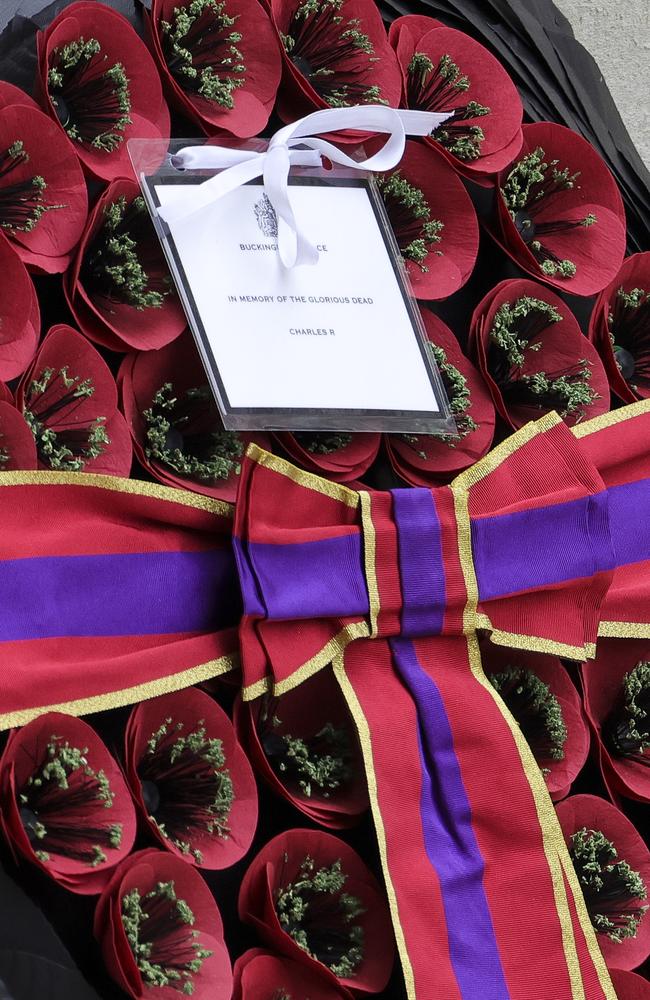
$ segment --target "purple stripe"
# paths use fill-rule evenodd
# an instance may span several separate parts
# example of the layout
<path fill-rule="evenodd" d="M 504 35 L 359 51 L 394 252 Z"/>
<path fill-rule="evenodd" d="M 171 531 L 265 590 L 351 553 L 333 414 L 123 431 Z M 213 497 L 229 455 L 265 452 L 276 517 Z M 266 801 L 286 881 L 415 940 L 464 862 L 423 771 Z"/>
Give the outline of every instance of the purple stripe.
<path fill-rule="evenodd" d="M 590 577 L 599 572 L 614 568 L 616 561 L 609 530 L 608 490 L 596 495 L 557 505 L 473 520 L 471 525 L 473 554 L 480 600 L 489 600 L 528 589 L 539 588 L 571 580 Z"/>
<path fill-rule="evenodd" d="M 650 560 L 650 520 L 647 513 L 650 508 L 650 480 L 646 479 L 636 482 L 610 488 L 608 492 L 609 500 L 610 530 L 615 551 L 617 566 Z"/>
<path fill-rule="evenodd" d="M 238 539 L 234 540 L 245 612 L 276 620 L 364 616 L 370 611 L 361 551 L 361 536 L 356 533 L 316 541 L 291 544 L 243 543 Z"/>
<path fill-rule="evenodd" d="M 438 878 L 445 912 L 451 962 L 463 1000 L 505 1000 L 509 998 L 483 882 L 484 864 L 472 827 L 471 809 L 454 748 L 451 729 L 440 693 L 432 678 L 421 668 L 412 642 L 394 638 L 390 643 L 395 665 L 417 708 L 419 748 L 422 772 L 421 813 L 424 840 L 428 859 Z M 441 929 L 432 927 L 431 934 L 439 934 Z"/>
<path fill-rule="evenodd" d="M 439 520 L 431 491 L 423 488 L 392 489 L 394 519 L 397 528 L 401 587 L 403 603 L 401 634 L 407 637 L 437 635 L 442 631 L 446 598 L 446 592 Z"/>
<path fill-rule="evenodd" d="M 240 609 L 234 562 L 228 548 L 206 552 L 160 552 L 110 555 L 41 557 L 0 561 L 0 642 L 58 637 L 147 635 L 210 631 L 237 623 Z"/>

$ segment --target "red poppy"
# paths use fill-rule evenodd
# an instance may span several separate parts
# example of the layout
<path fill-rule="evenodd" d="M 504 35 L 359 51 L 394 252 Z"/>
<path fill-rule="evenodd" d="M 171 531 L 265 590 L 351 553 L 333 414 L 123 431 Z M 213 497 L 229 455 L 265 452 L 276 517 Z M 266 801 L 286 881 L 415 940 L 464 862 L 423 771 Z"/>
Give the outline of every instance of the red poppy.
<path fill-rule="evenodd" d="M 477 219 L 471 200 L 458 176 L 435 147 L 407 140 L 405 153 L 397 170 L 378 178 L 379 187 L 410 281 L 414 296 L 419 299 L 442 299 L 454 293 L 468 280 L 476 261 L 479 235 Z"/>
<path fill-rule="evenodd" d="M 331 983 L 310 969 L 285 957 L 279 956 L 258 948 L 254 948 L 247 951 L 236 960 L 233 970 L 234 983 L 232 1000 L 289 1000 L 293 997 L 297 1000 L 341 1000 L 348 995 L 334 988 Z"/>
<path fill-rule="evenodd" d="M 468 350 L 484 377 L 499 414 L 513 430 L 549 411 L 556 410 L 569 425 L 608 411 L 610 402 L 609 386 L 604 368 L 594 347 L 582 333 L 576 319 L 562 299 L 545 287 L 527 279 L 502 281 L 484 297 L 475 309 L 470 326 Z"/>
<path fill-rule="evenodd" d="M 596 736 L 599 761 L 607 789 L 613 797 L 619 794 L 650 803 L 650 640 L 599 640 L 596 660 L 583 665 L 582 676 L 586 712 Z"/>
<path fill-rule="evenodd" d="M 625 215 L 621 195 L 609 169 L 593 147 L 574 131 L 553 122 L 523 125 L 524 145 L 514 164 L 500 172 L 497 178 L 498 190 L 494 215 L 486 223 L 493 237 L 520 268 L 546 283 L 575 295 L 587 296 L 598 292 L 610 282 L 620 268 L 625 251 L 626 232 Z"/>
<path fill-rule="evenodd" d="M 11 294 L 4 295 L 0 307 L 0 378 L 10 380 L 22 374 L 36 351 L 40 332 L 40 312 L 35 288 L 20 258 L 13 250 L 7 239 L 0 235 L 0 269 L 6 289 L 11 289 Z"/>
<path fill-rule="evenodd" d="M 78 161 L 58 128 L 41 112 L 30 98 L 16 87 L 0 81 L 0 226 L 23 262 L 34 271 L 53 273 L 65 270 L 74 247 L 80 238 L 86 219 L 88 206 L 86 185 Z"/>
<path fill-rule="evenodd" d="M 307 470 L 341 483 L 346 483 L 363 475 L 376 458 L 382 437 L 375 433 L 359 433 L 312 431 L 290 433 L 286 432 L 274 434 L 281 447 L 288 453 L 292 460 Z"/>
<path fill-rule="evenodd" d="M 37 466 L 36 444 L 30 428 L 22 416 L 12 403 L 3 400 L 0 392 L 0 472 L 15 470 L 34 470 Z"/>
<path fill-rule="evenodd" d="M 281 76 L 282 62 L 279 39 L 264 6 L 256 0 L 199 0 L 154 0 L 147 21 L 153 54 L 170 100 L 181 112 L 206 133 L 224 132 L 240 137 L 256 136 L 265 128 L 273 107 Z"/>
<path fill-rule="evenodd" d="M 125 993 L 139 1000 L 173 1000 L 183 995 L 191 995 L 194 1000 L 230 1000 L 232 985 L 231 965 L 223 937 L 222 920 L 215 900 L 199 873 L 184 861 L 167 852 L 150 849 L 138 852 L 125 860 L 117 869 L 98 902 L 94 922 L 94 934 L 101 947 L 104 960 L 109 973 Z"/>
<path fill-rule="evenodd" d="M 611 976 L 612 982 L 616 990 L 616 995 L 619 1000 L 650 1000 L 650 982 L 633 972 L 616 969 L 611 969 Z"/>
<path fill-rule="evenodd" d="M 563 799 L 569 792 L 571 785 L 585 764 L 589 750 L 589 731 L 578 692 L 562 662 L 555 657 L 502 648 L 486 642 L 482 649 L 482 658 L 485 671 L 492 684 L 502 697 L 521 729 L 544 775 L 547 787 L 553 800 Z"/>
<path fill-rule="evenodd" d="M 45 111 L 65 136 L 87 172 L 104 181 L 131 174 L 127 147 L 128 138 L 154 139 L 169 138 L 170 120 L 155 64 L 146 47 L 126 18 L 106 5 L 95 0 L 80 0 L 66 7 L 37 38 L 38 63 L 37 96 Z"/>
<path fill-rule="evenodd" d="M 324 826 L 336 829 L 353 825 L 369 806 L 363 759 L 354 724 L 338 685 L 330 671 L 322 670 L 312 678 L 280 697 L 263 696 L 251 702 L 236 701 L 234 716 L 236 730 L 255 768 L 272 790 L 286 799 L 307 816 Z"/>
<path fill-rule="evenodd" d="M 64 288 L 69 306 L 83 333 L 96 343 L 113 350 L 123 351 L 133 348 L 145 350 L 159 349 L 179 335 L 187 324 L 161 249 L 138 185 L 135 181 L 118 178 L 102 193 L 91 213 L 74 259 L 64 279 Z"/>
<path fill-rule="evenodd" d="M 424 308 L 421 313 L 429 341 L 433 346 L 434 354 L 457 425 L 459 438 L 432 435 L 392 434 L 384 436 L 390 461 L 395 471 L 411 485 L 431 486 L 444 481 L 471 465 L 486 453 L 493 439 L 495 420 L 494 406 L 482 377 L 465 356 L 451 330 L 436 316 Z"/>
<path fill-rule="evenodd" d="M 188 332 L 161 350 L 154 352 L 134 352 L 126 356 L 118 374 L 122 406 L 133 440 L 135 453 L 139 461 L 161 482 L 232 502 L 236 496 L 242 459 L 248 443 L 253 440 L 268 450 L 269 441 L 265 434 L 240 434 L 224 429 L 193 339 Z"/>
<path fill-rule="evenodd" d="M 271 0 L 272 15 L 282 43 L 283 71 L 277 106 L 282 121 L 291 122 L 316 110 L 332 107 L 382 103 L 394 107 L 400 106 L 401 76 L 395 55 L 389 44 L 380 14 L 373 0 L 316 0 L 310 4 L 302 0 Z"/>
<path fill-rule="evenodd" d="M 254 927 L 268 945 L 289 958 L 320 971 L 329 984 L 347 987 L 359 993 L 380 992 L 389 980 L 394 958 L 394 944 L 387 904 L 379 885 L 356 852 L 337 837 L 316 830 L 292 829 L 277 836 L 266 845 L 252 861 L 243 879 L 239 897 L 239 917 Z"/>
<path fill-rule="evenodd" d="M 602 358 L 613 392 L 625 402 L 633 402 L 639 399 L 650 397 L 650 252 L 633 255 L 625 260 L 616 276 L 600 294 L 595 302 L 590 321 L 589 336 Z"/>
<path fill-rule="evenodd" d="M 257 823 L 257 790 L 251 767 L 237 740 L 229 718 L 209 695 L 193 688 L 142 703 L 132 710 L 125 736 L 125 757 L 127 778 L 137 805 L 152 831 L 163 846 L 188 862 L 207 869 L 222 869 L 234 864 L 249 850 Z"/>
<path fill-rule="evenodd" d="M 117 407 L 117 392 L 114 379 L 106 363 L 88 341 L 69 326 L 60 324 L 52 327 L 44 339 L 33 362 L 20 381 L 17 391 L 17 404 L 32 430 L 36 443 L 39 467 L 63 471 L 82 471 L 128 476 L 131 466 L 132 450 L 127 426 Z"/>
<path fill-rule="evenodd" d="M 132 801 L 118 765 L 92 728 L 80 719 L 55 712 L 42 715 L 22 728 L 11 733 L 0 762 L 0 823 L 12 850 L 22 855 L 70 891 L 81 894 L 101 893 L 118 863 L 130 852 L 136 834 L 136 820 Z"/>
<path fill-rule="evenodd" d="M 417 15 L 398 17 L 391 25 L 388 38 L 396 53 L 403 78 L 403 107 L 434 112 L 455 112 L 426 141 L 438 147 L 459 172 L 475 180 L 503 169 L 514 159 L 522 145 L 522 104 L 516 88 L 504 68 L 490 52 L 467 34 L 445 26 L 433 18 Z"/>
<path fill-rule="evenodd" d="M 596 930 L 601 951 L 608 966 L 628 970 L 636 968 L 650 953 L 650 917 L 647 912 L 647 889 L 650 884 L 650 852 L 632 823 L 611 803 L 592 795 L 575 795 L 556 805 L 557 814 L 583 893 L 592 924 Z"/>

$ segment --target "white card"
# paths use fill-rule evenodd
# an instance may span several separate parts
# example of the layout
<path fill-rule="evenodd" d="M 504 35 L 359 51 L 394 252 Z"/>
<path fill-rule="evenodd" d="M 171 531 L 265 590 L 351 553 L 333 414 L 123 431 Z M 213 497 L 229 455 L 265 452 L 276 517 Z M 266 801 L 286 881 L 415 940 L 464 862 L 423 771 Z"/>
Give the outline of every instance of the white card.
<path fill-rule="evenodd" d="M 261 183 L 250 183 L 231 192 L 188 221 L 170 225 L 166 251 L 227 427 L 253 428 L 263 425 L 275 429 L 321 426 L 325 429 L 390 429 L 394 416 L 402 429 L 425 430 L 427 421 L 445 420 L 445 396 L 419 332 L 418 314 L 384 233 L 374 197 L 365 178 L 323 180 L 290 178 L 290 197 L 296 218 L 319 252 L 318 264 L 285 269 L 277 252 L 277 220 Z M 179 178 L 147 178 L 149 192 L 156 206 L 169 204 L 186 190 Z"/>

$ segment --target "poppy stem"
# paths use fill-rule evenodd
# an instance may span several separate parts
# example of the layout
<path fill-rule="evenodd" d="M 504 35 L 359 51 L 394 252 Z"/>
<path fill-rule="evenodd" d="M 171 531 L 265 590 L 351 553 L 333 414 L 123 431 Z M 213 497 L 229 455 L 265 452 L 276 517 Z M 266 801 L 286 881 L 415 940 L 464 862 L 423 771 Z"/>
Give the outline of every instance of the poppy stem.
<path fill-rule="evenodd" d="M 133 122 L 130 117 L 131 105 L 128 81 L 123 65 L 119 61 L 107 67 L 107 56 L 102 54 L 100 42 L 94 38 L 86 39 L 80 37 L 64 45 L 53 49 L 47 79 L 49 96 L 60 122 L 70 139 L 108 153 L 115 151 L 123 141 L 125 128 Z"/>
<path fill-rule="evenodd" d="M 0 153 L 0 228 L 27 232 L 33 231 L 46 211 L 65 207 L 62 205 L 48 205 L 43 201 L 47 185 L 43 177 L 38 175 L 11 181 L 13 172 L 18 170 L 28 162 L 30 158 L 21 140 L 16 140 L 8 149 Z"/>
<path fill-rule="evenodd" d="M 138 968 L 147 987 L 166 987 L 174 989 L 185 995 L 191 995 L 194 991 L 194 978 L 212 952 L 202 947 L 199 932 L 189 929 L 195 922 L 194 914 L 186 901 L 177 897 L 174 882 L 158 882 L 155 888 L 143 896 L 136 887 L 122 897 L 121 915 L 124 931 Z"/>
<path fill-rule="evenodd" d="M 244 452 L 244 443 L 235 432 L 219 429 L 220 421 L 208 386 L 187 389 L 182 395 L 175 395 L 172 382 L 166 382 L 153 396 L 151 406 L 141 413 L 146 426 L 145 454 L 148 459 L 158 462 L 182 476 L 202 482 L 215 483 L 240 474 L 241 468 L 240 460 Z"/>
<path fill-rule="evenodd" d="M 617 943 L 636 936 L 638 927 L 647 910 L 648 906 L 638 904 L 647 897 L 646 886 L 640 874 L 632 869 L 626 860 L 617 860 L 618 853 L 613 843 L 600 831 L 583 828 L 573 833 L 569 846 L 569 852 L 582 888 L 592 924 L 597 931 Z"/>
<path fill-rule="evenodd" d="M 115 797 L 106 774 L 91 767 L 87 758 L 88 749 L 75 748 L 53 735 L 47 745 L 45 756 L 37 768 L 17 791 L 17 800 L 23 825 L 38 859 L 42 862 L 50 861 L 52 855 L 71 859 L 94 867 L 107 861 L 106 849 L 120 847 L 122 835 L 122 824 L 100 822 L 100 810 L 111 809 Z"/>
<path fill-rule="evenodd" d="M 453 448 L 456 444 L 479 426 L 474 420 L 469 413 L 472 403 L 470 390 L 465 377 L 447 358 L 446 352 L 440 347 L 427 341 L 427 347 L 435 362 L 438 367 L 456 425 L 458 437 L 440 432 L 427 435 L 401 434 L 400 438 L 422 459 L 426 459 L 426 452 L 418 448 L 420 438 L 437 438 Z"/>
<path fill-rule="evenodd" d="M 441 221 L 431 218 L 431 209 L 422 191 L 409 183 L 398 170 L 391 174 L 378 177 L 377 183 L 403 258 L 410 260 L 417 264 L 423 272 L 429 272 L 425 262 L 433 245 L 440 243 L 444 225 Z M 442 251 L 436 249 L 435 253 L 440 255 Z"/>
<path fill-rule="evenodd" d="M 304 432 L 295 432 L 294 436 L 298 443 L 309 453 L 322 455 L 331 454 L 344 448 L 350 445 L 352 441 L 352 435 L 345 433 L 315 432 L 306 431 Z"/>
<path fill-rule="evenodd" d="M 377 60 L 371 38 L 361 30 L 361 21 L 357 18 L 347 18 L 343 12 L 345 0 L 305 0 L 291 15 L 287 33 L 281 36 L 287 55 L 324 101 L 332 107 L 344 107 L 363 103 L 385 104 L 378 86 L 369 83 L 368 76 Z"/>
<path fill-rule="evenodd" d="M 347 876 L 342 870 L 341 860 L 317 869 L 313 859 L 308 856 L 302 862 L 296 879 L 276 891 L 275 908 L 281 926 L 305 952 L 325 964 L 338 978 L 352 978 L 363 959 L 363 928 L 356 920 L 365 912 L 359 899 L 343 891 Z"/>
<path fill-rule="evenodd" d="M 453 114 L 432 132 L 432 137 L 460 160 L 474 160 L 480 156 L 481 146 L 485 138 L 482 128 L 477 125 L 465 125 L 467 121 L 489 115 L 491 109 L 472 99 L 464 105 L 450 106 L 459 94 L 468 91 L 471 85 L 470 78 L 460 70 L 449 54 L 442 54 L 436 68 L 432 60 L 425 53 L 415 52 L 407 69 L 408 107 L 416 109 L 441 112 L 450 110 Z"/>
<path fill-rule="evenodd" d="M 175 7 L 170 21 L 160 21 L 167 66 L 180 85 L 208 100 L 231 110 L 234 106 L 234 92 L 244 85 L 246 68 L 241 50 L 237 47 L 242 40 L 242 33 L 232 29 L 240 15 L 228 16 L 225 0 L 192 0 L 183 7 Z"/>
<path fill-rule="evenodd" d="M 273 769 L 278 772 L 284 781 L 295 781 L 305 796 L 310 798 L 314 789 L 325 798 L 346 783 L 351 775 L 350 766 L 351 756 L 349 739 L 346 731 L 328 722 L 318 732 L 298 737 L 286 732 L 280 732 L 282 721 L 278 716 L 279 700 L 266 698 L 259 719 L 258 733 L 263 750 Z"/>
<path fill-rule="evenodd" d="M 30 383 L 26 397 L 23 415 L 34 436 L 40 460 L 52 469 L 70 471 L 82 471 L 87 462 L 101 455 L 110 441 L 105 428 L 106 417 L 98 416 L 91 422 L 78 422 L 74 420 L 74 414 L 84 400 L 91 397 L 95 392 L 92 379 L 68 375 L 68 367 L 64 366 L 56 372 L 53 368 L 42 369 L 39 377 Z"/>
<path fill-rule="evenodd" d="M 168 839 L 184 854 L 191 854 L 197 863 L 202 863 L 202 852 L 194 846 L 193 841 L 207 834 L 225 839 L 230 836 L 229 819 L 234 799 L 233 783 L 220 738 L 208 738 L 203 720 L 198 720 L 190 732 L 183 733 L 184 724 L 168 718 L 148 740 L 147 749 L 136 766 L 149 817 L 163 836 Z"/>
<path fill-rule="evenodd" d="M 546 761 L 562 761 L 565 757 L 564 748 L 568 735 L 560 703 L 547 684 L 543 681 L 531 670 L 521 667 L 508 667 L 505 671 L 487 676 L 492 685 L 499 693 L 519 726 L 535 757 L 543 773 L 549 773 L 549 768 L 543 766 Z"/>
<path fill-rule="evenodd" d="M 637 763 L 650 767 L 650 698 L 650 661 L 640 661 L 631 671 L 624 676 L 617 704 L 603 724 L 603 739 L 610 750 L 615 756 L 629 759 Z"/>
<path fill-rule="evenodd" d="M 128 202 L 124 195 L 104 207 L 104 220 L 84 258 L 82 270 L 82 279 L 95 293 L 108 299 L 110 303 L 114 301 L 125 303 L 141 311 L 148 308 L 161 308 L 171 289 L 171 282 L 168 274 L 160 276 L 151 273 L 151 268 L 164 268 L 157 248 L 154 243 L 155 237 L 143 198 L 139 196 Z"/>

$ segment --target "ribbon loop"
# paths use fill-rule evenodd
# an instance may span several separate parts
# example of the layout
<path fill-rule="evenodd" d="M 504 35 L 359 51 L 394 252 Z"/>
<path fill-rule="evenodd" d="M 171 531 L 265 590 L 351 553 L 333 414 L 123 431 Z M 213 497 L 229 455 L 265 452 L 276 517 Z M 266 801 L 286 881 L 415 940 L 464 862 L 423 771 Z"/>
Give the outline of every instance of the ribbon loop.
<path fill-rule="evenodd" d="M 361 105 L 352 107 L 320 110 L 281 128 L 271 138 L 266 151 L 242 150 L 210 145 L 183 148 L 169 159 L 177 169 L 216 169 L 221 172 L 198 185 L 190 185 L 174 203 L 159 207 L 159 215 L 169 225 L 185 224 L 197 214 L 238 187 L 262 176 L 265 192 L 278 218 L 278 250 L 283 266 L 290 268 L 297 264 L 315 264 L 318 260 L 318 252 L 301 228 L 292 208 L 289 194 L 288 177 L 292 166 L 321 167 L 323 155 L 335 163 L 351 169 L 366 171 L 386 171 L 396 166 L 402 158 L 407 135 L 427 136 L 454 112 L 441 114 L 394 109 L 383 105 Z M 383 147 L 366 159 L 356 160 L 328 140 L 318 137 L 321 133 L 351 132 L 388 135 Z"/>

